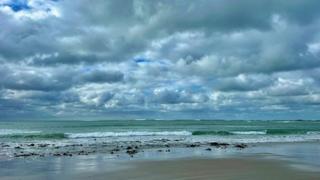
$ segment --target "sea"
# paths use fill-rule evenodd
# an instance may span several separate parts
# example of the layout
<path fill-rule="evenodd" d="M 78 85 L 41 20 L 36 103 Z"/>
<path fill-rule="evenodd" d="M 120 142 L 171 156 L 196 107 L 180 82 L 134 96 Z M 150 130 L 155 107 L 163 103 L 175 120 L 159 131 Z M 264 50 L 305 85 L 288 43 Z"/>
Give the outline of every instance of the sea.
<path fill-rule="evenodd" d="M 61 152 L 84 153 L 100 153 L 109 152 L 113 149 L 130 145 L 145 148 L 178 147 L 182 147 L 194 144 L 200 145 L 214 142 L 235 144 L 236 143 L 254 144 L 263 143 L 275 143 L 279 142 L 283 143 L 306 142 L 320 142 L 320 121 L 292 120 L 271 120 L 267 121 L 257 120 L 121 120 L 87 121 L 69 120 L 49 121 L 45 120 L 41 121 L 0 121 L 0 158 L 8 158 L 18 156 L 22 154 L 30 153 L 36 155 L 46 156 Z"/>

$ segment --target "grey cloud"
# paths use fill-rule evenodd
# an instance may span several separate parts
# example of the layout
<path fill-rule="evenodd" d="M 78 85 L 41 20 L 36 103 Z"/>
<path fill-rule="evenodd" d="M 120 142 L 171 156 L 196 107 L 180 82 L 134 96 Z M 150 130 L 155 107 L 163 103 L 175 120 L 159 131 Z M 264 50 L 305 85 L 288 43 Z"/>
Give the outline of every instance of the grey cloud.
<path fill-rule="evenodd" d="M 17 14 L 4 9 L 0 6 L 1 29 L 0 34 L 0 110 L 9 117 L 10 112 L 18 112 L 30 116 L 34 115 L 56 117 L 57 114 L 74 116 L 87 114 L 101 116 L 111 115 L 120 116 L 124 111 L 127 117 L 155 116 L 160 117 L 166 114 L 170 117 L 194 117 L 198 116 L 217 117 L 237 117 L 269 117 L 272 110 L 283 113 L 278 117 L 292 116 L 284 111 L 296 111 L 310 109 L 314 112 L 319 103 L 320 75 L 320 35 L 319 31 L 320 21 L 319 0 L 303 0 L 246 0 L 231 2 L 224 0 L 174 1 L 167 0 L 161 1 L 134 0 L 122 1 L 108 1 L 98 0 L 90 3 L 85 0 L 80 0 L 76 3 L 69 1 L 41 2 L 31 10 L 24 10 Z M 31 12 L 42 12 L 41 16 Z M 48 6 L 51 11 L 44 11 Z M 253 115 L 257 112 L 262 115 Z"/>
<path fill-rule="evenodd" d="M 110 83 L 122 81 L 124 77 L 124 75 L 120 72 L 110 72 L 98 70 L 97 71 L 89 72 L 85 73 L 81 75 L 80 80 L 84 82 L 102 83 L 106 82 Z"/>
<path fill-rule="evenodd" d="M 67 89 L 71 86 L 71 84 L 63 79 L 59 79 L 56 77 L 52 77 L 50 73 L 47 73 L 43 71 L 39 71 L 27 70 L 23 71 L 1 68 L 0 69 L 0 75 L 2 75 L 2 78 L 0 80 L 0 84 L 1 88 L 19 90 L 29 90 L 50 91 L 59 91 Z"/>
<path fill-rule="evenodd" d="M 192 94 L 188 92 L 184 91 L 172 90 L 168 89 L 164 89 L 160 88 L 161 89 L 155 89 L 153 93 L 154 97 L 154 101 L 155 101 L 161 104 L 171 104 L 190 103 L 202 103 L 207 101 L 208 99 L 205 95 L 201 94 Z"/>
<path fill-rule="evenodd" d="M 216 87 L 217 90 L 229 92 L 227 91 L 247 91 L 258 90 L 262 88 L 264 88 L 271 85 L 273 79 L 274 78 L 263 75 L 255 74 L 249 75 L 245 75 L 241 74 L 243 75 L 238 75 L 237 77 L 231 78 L 226 78 L 218 79 Z"/>

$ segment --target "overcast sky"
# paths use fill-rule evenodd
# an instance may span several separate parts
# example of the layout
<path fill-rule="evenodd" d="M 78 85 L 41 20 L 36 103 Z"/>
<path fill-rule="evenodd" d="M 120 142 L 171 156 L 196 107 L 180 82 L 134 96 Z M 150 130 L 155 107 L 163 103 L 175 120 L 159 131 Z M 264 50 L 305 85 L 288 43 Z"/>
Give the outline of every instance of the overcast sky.
<path fill-rule="evenodd" d="M 320 119 L 320 0 L 165 0 L 161 1 L 139 0 L 133 1 L 115 0 L 0 0 L 0 119 L 138 119 L 143 118 L 168 119 Z"/>

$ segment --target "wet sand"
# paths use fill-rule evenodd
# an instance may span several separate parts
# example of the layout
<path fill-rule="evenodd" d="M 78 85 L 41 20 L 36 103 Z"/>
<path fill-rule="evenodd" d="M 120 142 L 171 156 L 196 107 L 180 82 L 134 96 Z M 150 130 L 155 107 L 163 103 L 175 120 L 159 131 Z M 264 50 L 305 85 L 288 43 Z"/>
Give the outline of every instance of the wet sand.
<path fill-rule="evenodd" d="M 247 148 L 242 149 L 228 148 L 213 148 L 209 151 L 203 146 L 188 148 L 170 148 L 170 151 L 154 149 L 139 149 L 139 152 L 133 155 L 120 151 L 113 154 L 107 153 L 100 153 L 88 155 L 50 157 L 41 157 L 35 156 L 6 159 L 0 159 L 0 180 L 49 180 L 80 179 L 101 180 L 105 179 L 109 180 L 140 179 L 152 180 L 173 179 L 179 180 L 234 179 L 294 179 L 320 179 L 320 172 L 319 155 L 320 145 L 317 141 L 313 143 L 272 143 L 255 145 L 251 145 Z"/>
<path fill-rule="evenodd" d="M 36 172 L 32 175 L 25 176 L 3 177 L 0 179 L 7 180 L 14 180 L 21 179 L 25 180 L 42 179 L 77 179 L 84 180 L 88 179 L 93 180 L 122 180 L 126 179 L 135 180 L 162 180 L 166 179 L 175 180 L 230 180 L 234 179 L 241 180 L 271 179 L 276 180 L 302 180 L 306 179 L 311 180 L 316 180 L 320 179 L 320 172 L 315 172 L 298 169 L 291 167 L 283 161 L 248 157 L 246 158 L 233 158 L 211 159 L 204 159 L 200 158 L 196 159 L 186 159 L 156 160 L 152 161 L 148 160 L 132 160 L 119 162 L 112 168 L 103 168 L 98 171 L 81 173 L 82 172 L 69 172 L 66 174 L 56 174 L 51 176 L 45 172 Z"/>
<path fill-rule="evenodd" d="M 291 168 L 282 162 L 266 160 L 261 160 L 246 158 L 248 159 L 200 159 L 178 160 L 154 161 L 149 161 L 136 163 L 130 168 L 124 170 L 95 174 L 78 176 L 77 179 L 95 179 L 99 180 L 106 179 L 136 179 L 159 180 L 167 179 L 178 180 L 210 180 L 214 179 L 216 180 L 239 179 L 248 180 L 265 179 L 298 180 L 309 179 L 307 180 L 316 179 L 320 179 L 320 173 L 303 171 Z"/>

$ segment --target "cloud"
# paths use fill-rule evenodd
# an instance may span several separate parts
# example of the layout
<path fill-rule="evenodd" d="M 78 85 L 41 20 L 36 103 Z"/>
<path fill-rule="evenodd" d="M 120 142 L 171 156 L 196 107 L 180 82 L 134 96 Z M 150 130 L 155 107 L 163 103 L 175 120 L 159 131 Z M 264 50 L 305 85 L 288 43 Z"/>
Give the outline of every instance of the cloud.
<path fill-rule="evenodd" d="M 102 83 L 106 82 L 110 83 L 114 82 L 118 82 L 122 80 L 123 80 L 124 76 L 121 72 L 109 72 L 97 70 L 93 72 L 86 72 L 81 75 L 80 80 L 86 82 Z"/>
<path fill-rule="evenodd" d="M 279 118 L 297 119 L 294 112 L 305 112 L 305 118 L 311 119 L 318 116 L 320 86 L 320 35 L 319 31 L 320 21 L 319 0 L 302 1 L 298 0 L 245 0 L 233 2 L 222 0 L 178 1 L 149 1 L 145 0 L 119 1 L 114 0 L 108 1 L 98 0 L 88 5 L 88 1 L 80 0 L 76 2 L 55 0 L 48 1 L 40 0 L 2 0 L 0 4 L 0 78 L 0 108 L 5 117 L 15 118 L 13 114 L 17 114 L 21 117 L 47 117 L 56 118 L 84 116 L 116 118 L 120 117 L 133 118 L 234 118 L 265 118 L 273 118 L 271 112 L 276 111 Z"/>

